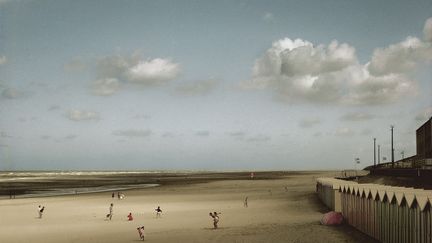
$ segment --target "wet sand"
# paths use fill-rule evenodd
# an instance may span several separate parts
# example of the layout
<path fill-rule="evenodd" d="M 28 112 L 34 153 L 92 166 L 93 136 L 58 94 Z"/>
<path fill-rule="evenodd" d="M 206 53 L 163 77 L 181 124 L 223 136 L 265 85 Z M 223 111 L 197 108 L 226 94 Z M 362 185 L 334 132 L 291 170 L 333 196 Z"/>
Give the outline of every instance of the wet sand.
<path fill-rule="evenodd" d="M 136 228 L 144 224 L 146 242 L 336 242 L 375 242 L 371 238 L 348 226 L 331 227 L 319 225 L 319 221 L 323 213 L 328 210 L 317 200 L 315 193 L 315 178 L 333 173 L 323 172 L 288 173 L 272 172 L 265 174 L 257 174 L 258 178 L 251 180 L 243 173 L 227 176 L 223 173 L 195 175 L 195 179 L 170 180 L 169 184 L 159 180 L 163 186 L 153 188 L 125 191 L 126 198 L 122 200 L 112 199 L 110 192 L 78 195 L 0 200 L 0 242 L 139 242 L 139 237 Z M 213 211 L 221 212 L 219 229 L 214 230 L 212 220 L 207 213 Z M 111 221 L 105 219 L 110 203 L 114 203 L 114 214 Z M 37 206 L 43 204 L 46 208 L 42 219 L 38 219 Z M 163 211 L 161 218 L 156 218 L 154 209 L 160 205 Z M 127 216 L 131 211 L 135 220 L 127 221 Z M 244 207 L 244 199 L 248 196 L 248 208 Z"/>

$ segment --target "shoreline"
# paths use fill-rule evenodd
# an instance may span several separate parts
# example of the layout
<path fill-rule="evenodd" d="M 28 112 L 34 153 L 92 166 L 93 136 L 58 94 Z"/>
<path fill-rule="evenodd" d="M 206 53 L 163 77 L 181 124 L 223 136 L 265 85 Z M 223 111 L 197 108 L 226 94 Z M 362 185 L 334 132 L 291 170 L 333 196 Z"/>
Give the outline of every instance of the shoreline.
<path fill-rule="evenodd" d="M 95 188 L 95 192 L 127 190 L 139 186 L 147 187 L 150 185 L 188 184 L 222 180 L 238 180 L 251 179 L 250 172 L 185 172 L 181 173 L 141 172 L 106 172 L 94 171 L 92 172 L 59 172 L 22 172 L 12 175 L 0 174 L 0 199 L 8 199 L 28 197 L 55 196 L 55 194 L 65 194 L 69 195 L 82 193 Z M 265 171 L 263 172 L 254 172 L 254 180 L 276 179 L 285 176 L 291 176 L 300 174 L 317 173 L 312 171 Z"/>

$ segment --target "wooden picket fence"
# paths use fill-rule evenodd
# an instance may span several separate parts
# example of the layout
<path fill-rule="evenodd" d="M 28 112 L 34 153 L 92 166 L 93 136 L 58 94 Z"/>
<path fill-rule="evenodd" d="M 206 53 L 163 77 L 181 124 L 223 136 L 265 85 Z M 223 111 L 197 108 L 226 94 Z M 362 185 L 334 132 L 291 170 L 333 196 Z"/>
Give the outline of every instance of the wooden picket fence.
<path fill-rule="evenodd" d="M 346 222 L 361 231 L 382 242 L 397 243 L 432 243 L 432 190 L 425 190 L 401 187 L 396 187 L 373 184 L 359 184 L 355 182 L 335 179 L 333 178 L 317 178 L 317 192 L 320 199 L 324 204 L 332 210 L 337 211 L 342 213 Z"/>

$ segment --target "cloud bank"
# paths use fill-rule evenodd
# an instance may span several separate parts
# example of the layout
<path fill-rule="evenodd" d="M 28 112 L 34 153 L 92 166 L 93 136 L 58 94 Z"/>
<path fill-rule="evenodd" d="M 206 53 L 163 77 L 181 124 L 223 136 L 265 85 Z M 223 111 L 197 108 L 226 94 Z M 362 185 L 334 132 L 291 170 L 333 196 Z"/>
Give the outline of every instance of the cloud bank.
<path fill-rule="evenodd" d="M 66 116 L 69 120 L 76 121 L 82 121 L 95 120 L 99 120 L 100 118 L 99 113 L 93 111 L 89 111 L 73 109 L 67 112 Z"/>
<path fill-rule="evenodd" d="M 424 41 L 414 37 L 408 37 L 402 42 L 383 48 L 375 49 L 370 61 L 365 64 L 360 64 L 356 55 L 355 48 L 345 43 L 340 43 L 335 40 L 327 45 L 315 45 L 307 40 L 286 38 L 275 41 L 271 47 L 259 58 L 255 61 L 251 79 L 241 83 L 240 87 L 244 89 L 267 89 L 276 91 L 277 98 L 291 102 L 334 103 L 356 105 L 374 105 L 394 102 L 416 93 L 418 83 L 409 76 L 416 69 L 419 64 L 431 62 L 432 58 L 432 17 L 426 21 L 424 29 Z"/>
<path fill-rule="evenodd" d="M 179 76 L 181 69 L 179 64 L 174 62 L 169 58 L 142 59 L 139 55 L 134 54 L 129 56 L 125 55 L 116 55 L 103 57 L 96 62 L 96 72 L 98 79 L 93 82 L 92 88 L 93 94 L 104 96 L 112 95 L 119 91 L 122 85 L 126 83 L 136 84 L 144 86 L 156 86 L 167 82 L 173 80 Z"/>

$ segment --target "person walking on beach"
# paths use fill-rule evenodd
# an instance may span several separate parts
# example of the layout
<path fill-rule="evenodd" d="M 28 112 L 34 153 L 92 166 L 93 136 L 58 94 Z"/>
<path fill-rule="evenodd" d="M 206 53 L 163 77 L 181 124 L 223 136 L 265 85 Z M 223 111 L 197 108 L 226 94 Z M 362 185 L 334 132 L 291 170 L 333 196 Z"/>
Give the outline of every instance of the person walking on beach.
<path fill-rule="evenodd" d="M 113 204 L 112 202 L 109 208 L 109 214 L 106 215 L 107 219 L 108 217 L 110 221 L 111 220 L 113 215 Z"/>
<path fill-rule="evenodd" d="M 213 212 L 213 213 L 210 212 L 209 214 L 211 218 L 212 216 L 213 220 L 214 229 L 217 229 L 218 227 L 219 217 L 218 215 L 222 213 Z"/>
<path fill-rule="evenodd" d="M 137 229 L 141 240 L 144 241 L 144 226 L 140 226 L 142 227 L 138 227 Z"/>
<path fill-rule="evenodd" d="M 248 205 L 248 196 L 246 196 L 244 200 L 244 207 L 246 207 L 247 209 Z"/>
<path fill-rule="evenodd" d="M 45 207 L 40 205 L 39 204 L 38 209 L 39 218 L 43 218 L 42 217 L 44 210 Z"/>
<path fill-rule="evenodd" d="M 115 195 L 115 194 L 116 193 L 112 192 L 112 199 L 114 199 Z"/>
<path fill-rule="evenodd" d="M 161 216 L 162 211 L 159 205 L 156 210 L 155 208 L 156 214 L 156 218 L 162 217 Z"/>

